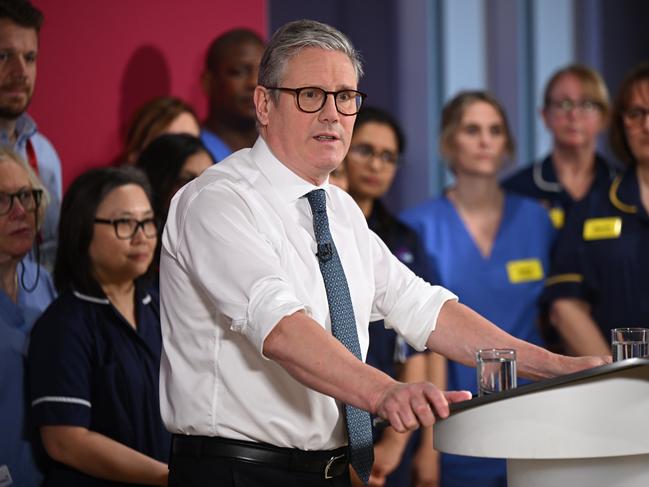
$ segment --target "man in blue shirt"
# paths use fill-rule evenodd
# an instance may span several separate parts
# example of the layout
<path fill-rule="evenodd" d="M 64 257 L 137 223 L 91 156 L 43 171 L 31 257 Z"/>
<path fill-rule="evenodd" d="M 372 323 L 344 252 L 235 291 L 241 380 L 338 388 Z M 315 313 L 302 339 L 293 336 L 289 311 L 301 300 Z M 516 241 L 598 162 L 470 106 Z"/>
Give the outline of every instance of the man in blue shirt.
<path fill-rule="evenodd" d="M 201 138 L 216 162 L 220 161 L 235 151 L 247 147 L 252 147 L 257 137 L 255 110 L 253 102 L 253 94 L 256 86 L 260 60 L 264 50 L 264 42 L 258 34 L 246 29 L 234 29 L 216 38 L 209 47 L 206 57 L 205 69 L 202 76 L 202 84 L 209 102 L 208 113 L 201 132 Z"/>
<path fill-rule="evenodd" d="M 52 271 L 56 252 L 57 231 L 62 193 L 62 182 L 61 165 L 58 155 L 49 140 L 38 132 L 35 122 L 26 112 L 33 95 L 36 77 L 40 29 L 43 19 L 42 13 L 25 0 L 0 0 L 0 144 L 9 146 L 15 150 L 30 163 L 50 194 L 50 201 L 41 232 L 41 246 L 42 264 Z"/>

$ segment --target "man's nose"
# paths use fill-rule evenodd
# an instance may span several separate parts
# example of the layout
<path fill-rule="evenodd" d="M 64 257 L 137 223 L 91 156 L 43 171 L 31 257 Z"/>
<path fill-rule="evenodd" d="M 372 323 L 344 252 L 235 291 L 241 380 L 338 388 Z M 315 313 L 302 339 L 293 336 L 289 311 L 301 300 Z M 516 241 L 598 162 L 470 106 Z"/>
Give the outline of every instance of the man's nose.
<path fill-rule="evenodd" d="M 15 55 L 10 57 L 10 72 L 14 79 L 22 79 L 26 78 L 27 68 L 27 64 L 23 56 L 19 55 Z"/>
<path fill-rule="evenodd" d="M 338 121 L 340 115 L 337 110 L 335 100 L 335 94 L 327 94 L 325 99 L 325 103 L 320 112 L 320 119 L 330 121 L 328 122 Z"/>

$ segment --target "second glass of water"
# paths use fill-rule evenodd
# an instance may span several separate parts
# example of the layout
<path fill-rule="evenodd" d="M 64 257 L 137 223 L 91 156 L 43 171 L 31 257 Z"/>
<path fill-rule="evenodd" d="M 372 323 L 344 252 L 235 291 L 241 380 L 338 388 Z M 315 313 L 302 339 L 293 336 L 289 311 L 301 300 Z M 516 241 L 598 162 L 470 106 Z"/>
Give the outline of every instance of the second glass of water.
<path fill-rule="evenodd" d="M 617 328 L 611 330 L 611 341 L 613 361 L 619 361 L 631 358 L 641 357 L 645 357 L 649 355 L 649 329 L 645 328 Z"/>

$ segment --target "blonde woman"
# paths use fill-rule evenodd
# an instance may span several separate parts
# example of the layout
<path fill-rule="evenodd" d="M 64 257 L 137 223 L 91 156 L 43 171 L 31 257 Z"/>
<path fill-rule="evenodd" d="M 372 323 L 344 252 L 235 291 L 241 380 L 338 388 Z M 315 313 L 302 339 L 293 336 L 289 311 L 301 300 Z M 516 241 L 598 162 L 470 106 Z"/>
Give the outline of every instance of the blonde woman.
<path fill-rule="evenodd" d="M 614 104 L 610 137 L 611 144 L 616 154 L 626 165 L 626 171 L 615 179 L 611 185 L 594 192 L 574 209 L 558 243 L 551 276 L 548 281 L 544 298 L 550 305 L 550 319 L 574 355 L 594 353 L 610 354 L 610 329 L 617 327 L 649 325 L 649 282 L 647 249 L 649 241 L 649 64 L 645 63 L 632 70 L 623 81 Z"/>
<path fill-rule="evenodd" d="M 0 403 L 0 466 L 3 471 L 3 478 L 11 478 L 14 484 L 28 487 L 40 485 L 41 476 L 32 453 L 33 447 L 26 423 L 25 366 L 28 338 L 35 321 L 55 297 L 54 287 L 46 270 L 32 260 L 25 257 L 34 246 L 36 237 L 43 220 L 48 201 L 47 192 L 30 167 L 18 154 L 9 149 L 0 148 L 0 372 L 0 389 L 2 396 Z"/>
<path fill-rule="evenodd" d="M 555 232 L 544 208 L 534 200 L 508 193 L 499 186 L 498 177 L 506 158 L 512 154 L 514 145 L 504 111 L 498 101 L 485 91 L 461 92 L 445 105 L 442 115 L 440 145 L 444 156 L 455 176 L 455 183 L 441 196 L 403 213 L 402 219 L 419 233 L 429 259 L 437 265 L 442 284 L 459 296 L 460 300 L 512 335 L 540 346 L 543 342 L 536 327 L 537 301 L 543 289 L 544 278 L 549 266 L 549 254 Z M 501 460 L 481 459 L 442 454 L 441 459 L 441 486 L 471 485 L 490 486 L 506 486 L 505 462 Z M 447 383 L 437 387 L 477 391 L 475 369 L 448 360 Z"/>
<path fill-rule="evenodd" d="M 581 200 L 594 188 L 608 187 L 616 172 L 613 166 L 596 151 L 597 138 L 606 128 L 610 111 L 608 91 L 600 75 L 589 67 L 573 63 L 558 70 L 549 79 L 544 90 L 543 105 L 540 112 L 546 127 L 552 135 L 553 143 L 550 153 L 544 158 L 519 171 L 504 181 L 503 186 L 510 191 L 540 200 L 548 209 L 555 228 L 562 228 L 567 214 L 574 203 Z"/>

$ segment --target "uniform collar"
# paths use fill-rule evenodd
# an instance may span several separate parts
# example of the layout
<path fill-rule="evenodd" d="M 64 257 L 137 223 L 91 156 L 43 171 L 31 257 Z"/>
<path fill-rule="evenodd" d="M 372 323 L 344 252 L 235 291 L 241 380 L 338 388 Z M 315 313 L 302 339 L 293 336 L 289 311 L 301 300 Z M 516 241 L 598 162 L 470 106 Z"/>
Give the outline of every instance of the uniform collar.
<path fill-rule="evenodd" d="M 547 192 L 562 193 L 564 190 L 559 181 L 553 163 L 552 155 L 548 155 L 545 159 L 536 161 L 533 166 L 533 180 L 535 185 L 540 189 Z M 595 161 L 596 173 L 593 185 L 595 185 L 595 182 L 603 179 L 609 181 L 613 179 L 615 175 L 615 170 L 599 154 L 595 154 Z"/>
<path fill-rule="evenodd" d="M 73 291 L 74 296 L 80 300 L 96 304 L 110 305 L 111 304 L 108 298 L 104 297 L 100 297 L 88 295 L 80 292 L 74 289 Z M 141 298 L 141 302 L 146 305 L 151 303 L 152 299 L 149 293 L 145 291 L 141 293 L 136 286 L 136 295 Z"/>
<path fill-rule="evenodd" d="M 315 189 L 323 189 L 326 193 L 329 204 L 333 207 L 333 200 L 331 196 L 332 189 L 327 179 L 322 185 L 317 186 L 303 179 L 292 171 L 274 156 L 264 139 L 260 136 L 251 150 L 252 159 L 256 162 L 261 173 L 267 178 L 271 185 L 275 190 L 279 199 L 287 204 L 292 204 L 299 199 Z"/>

